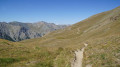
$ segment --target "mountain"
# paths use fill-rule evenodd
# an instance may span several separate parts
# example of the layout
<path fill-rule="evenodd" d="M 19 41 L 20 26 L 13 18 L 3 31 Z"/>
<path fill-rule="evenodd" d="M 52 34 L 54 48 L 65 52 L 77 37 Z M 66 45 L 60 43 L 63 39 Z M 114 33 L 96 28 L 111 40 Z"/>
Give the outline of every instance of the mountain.
<path fill-rule="evenodd" d="M 65 25 L 56 25 L 53 23 L 48 23 L 43 21 L 36 23 L 23 23 L 14 21 L 14 22 L 7 23 L 5 22 L 0 22 L 0 38 L 9 40 L 14 41 L 19 41 L 27 39 L 38 38 L 36 37 L 41 37 L 47 33 L 48 33 L 55 30 L 64 28 L 67 26 Z"/>
<path fill-rule="evenodd" d="M 75 67 L 76 64 L 76 67 L 80 66 L 85 67 L 120 67 L 120 24 L 120 7 L 115 8 L 115 9 L 97 14 L 90 17 L 73 25 L 66 27 L 66 28 L 54 31 L 40 38 L 31 39 L 25 40 L 18 42 L 12 42 L 5 40 L 1 39 L 0 42 L 0 66 L 7 67 L 19 66 L 22 67 Z"/>

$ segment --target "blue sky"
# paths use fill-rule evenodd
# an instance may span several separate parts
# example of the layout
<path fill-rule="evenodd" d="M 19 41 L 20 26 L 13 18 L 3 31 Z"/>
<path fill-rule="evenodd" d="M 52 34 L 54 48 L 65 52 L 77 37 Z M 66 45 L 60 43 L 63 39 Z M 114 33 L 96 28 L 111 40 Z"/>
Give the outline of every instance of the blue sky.
<path fill-rule="evenodd" d="M 0 0 L 0 21 L 4 21 L 9 22 L 13 21 L 28 22 L 34 22 L 43 21 L 59 24 L 73 24 L 78 22 L 88 17 L 101 12 L 105 11 L 110 10 L 119 6 L 120 6 L 120 0 Z"/>

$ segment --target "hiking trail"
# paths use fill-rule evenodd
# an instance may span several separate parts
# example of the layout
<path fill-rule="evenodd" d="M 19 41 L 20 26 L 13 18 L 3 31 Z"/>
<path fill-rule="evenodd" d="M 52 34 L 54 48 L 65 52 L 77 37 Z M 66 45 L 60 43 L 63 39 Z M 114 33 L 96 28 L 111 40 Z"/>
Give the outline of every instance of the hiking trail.
<path fill-rule="evenodd" d="M 84 50 L 87 46 L 89 44 L 85 43 L 84 42 L 85 47 L 84 47 L 80 50 L 75 51 L 75 58 L 72 63 L 71 66 L 72 67 L 82 67 L 82 62 Z"/>

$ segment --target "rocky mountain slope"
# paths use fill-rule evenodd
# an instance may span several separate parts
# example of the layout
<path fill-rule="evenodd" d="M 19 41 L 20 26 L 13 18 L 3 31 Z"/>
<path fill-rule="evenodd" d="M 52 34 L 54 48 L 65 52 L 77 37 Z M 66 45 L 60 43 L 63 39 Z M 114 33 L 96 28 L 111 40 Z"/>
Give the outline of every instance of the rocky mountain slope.
<path fill-rule="evenodd" d="M 41 21 L 43 22 L 33 23 L 28 23 L 14 22 L 7 23 L 5 22 L 0 22 L 0 38 L 9 40 L 14 41 L 20 41 L 26 39 L 30 39 L 34 38 L 41 37 L 45 34 L 52 31 L 59 29 L 65 28 L 67 26 L 65 25 L 56 25 L 52 23 L 48 23 Z"/>
<path fill-rule="evenodd" d="M 76 63 L 72 63 L 73 61 L 76 62 L 78 61 L 77 60 L 81 61 L 81 62 L 80 66 L 77 62 L 77 67 L 78 66 L 87 67 L 91 66 L 92 67 L 120 67 L 120 24 L 120 7 L 115 8 L 115 9 L 97 14 L 90 17 L 80 22 L 66 28 L 54 31 L 40 38 L 31 39 L 25 40 L 18 42 L 12 42 L 4 40 L 0 40 L 0 66 L 5 67 L 21 66 L 22 67 L 70 67 L 73 65 L 71 64 L 76 64 Z M 77 59 L 75 58 L 79 58 L 79 52 L 80 52 L 83 51 L 82 54 L 83 54 L 82 57 L 84 59 Z M 86 48 L 84 44 L 88 44 Z M 74 56 L 76 53 L 77 52 L 77 56 Z M 82 48 L 84 48 L 84 52 L 83 50 Z M 78 51 L 76 50 L 80 50 L 82 51 Z"/>

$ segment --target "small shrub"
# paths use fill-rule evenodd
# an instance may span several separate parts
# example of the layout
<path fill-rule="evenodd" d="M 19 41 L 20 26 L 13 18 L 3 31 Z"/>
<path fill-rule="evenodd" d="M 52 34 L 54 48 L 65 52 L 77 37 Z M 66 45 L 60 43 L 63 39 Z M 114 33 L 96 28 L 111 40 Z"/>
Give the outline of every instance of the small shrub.
<path fill-rule="evenodd" d="M 5 44 L 10 45 L 9 43 L 5 42 L 1 42 L 1 44 Z"/>
<path fill-rule="evenodd" d="M 56 37 L 56 39 L 66 39 L 63 37 Z"/>
<path fill-rule="evenodd" d="M 20 61 L 20 59 L 16 58 L 18 59 L 14 58 L 0 58 L 0 66 L 5 66 L 12 63 Z"/>
<path fill-rule="evenodd" d="M 35 47 L 35 49 L 40 50 L 40 48 L 39 47 Z"/>
<path fill-rule="evenodd" d="M 101 57 L 104 61 L 105 57 L 105 54 L 101 54 Z"/>
<path fill-rule="evenodd" d="M 51 62 L 47 63 L 48 62 L 39 62 L 41 63 L 37 63 L 35 67 L 53 67 Z"/>

